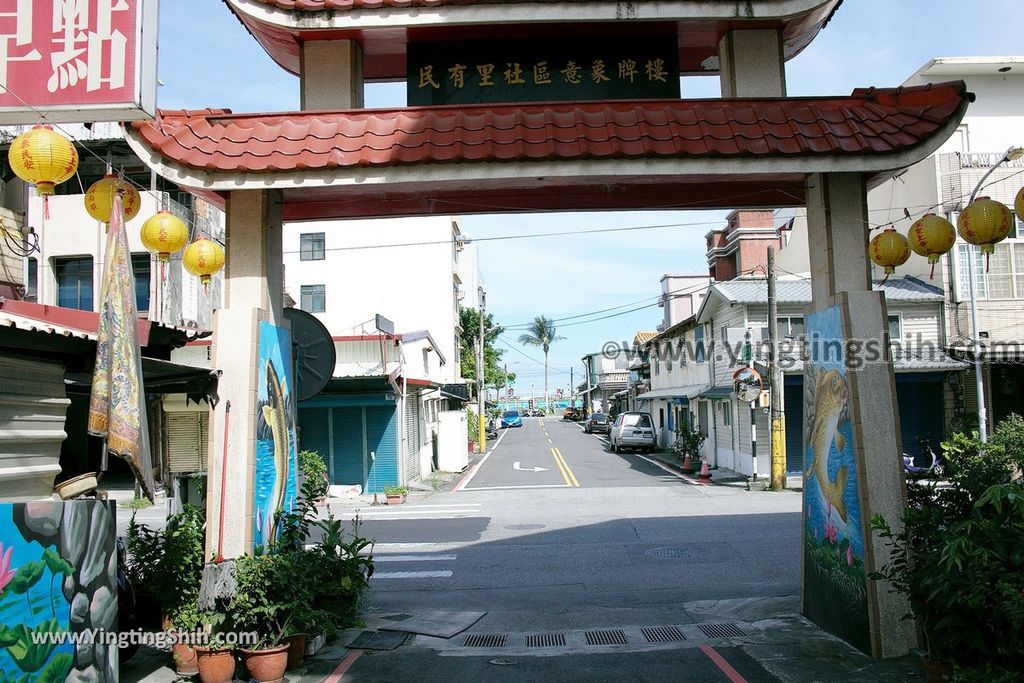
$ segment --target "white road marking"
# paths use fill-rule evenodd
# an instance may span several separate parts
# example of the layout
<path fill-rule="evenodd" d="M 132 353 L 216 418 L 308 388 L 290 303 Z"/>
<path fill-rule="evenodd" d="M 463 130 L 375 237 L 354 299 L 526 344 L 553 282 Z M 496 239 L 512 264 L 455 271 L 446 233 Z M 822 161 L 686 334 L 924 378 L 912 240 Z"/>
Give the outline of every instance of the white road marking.
<path fill-rule="evenodd" d="M 450 578 L 453 574 L 452 570 L 438 570 L 440 571 L 398 572 L 374 572 L 371 580 L 376 579 L 407 579 L 430 578 Z"/>
<path fill-rule="evenodd" d="M 425 542 L 397 542 L 391 543 L 384 542 L 380 543 L 374 543 L 375 550 L 386 551 L 402 551 L 409 552 L 422 549 L 426 549 L 438 551 L 450 550 L 465 547 L 464 543 L 447 543 Z"/>
<path fill-rule="evenodd" d="M 513 465 L 513 469 L 518 471 L 537 472 L 543 471 L 547 471 L 547 468 L 538 467 L 526 468 L 522 467 L 520 461 L 515 461 Z"/>
<path fill-rule="evenodd" d="M 406 562 L 429 561 L 449 561 L 456 560 L 457 555 L 397 555 L 377 554 L 375 551 L 374 556 L 375 561 L 380 562 Z"/>
<path fill-rule="evenodd" d="M 364 519 L 368 517 L 395 518 L 399 518 L 407 516 L 432 516 L 441 517 L 457 515 L 475 515 L 480 513 L 480 509 L 449 509 L 441 510 L 431 509 L 417 510 L 413 509 L 407 510 L 357 510 L 356 512 Z"/>
<path fill-rule="evenodd" d="M 469 489 L 464 489 L 475 491 L 498 490 L 532 489 L 537 488 L 570 488 L 570 486 L 566 484 L 553 484 L 551 485 L 530 485 L 508 486 L 476 487 Z"/>
<path fill-rule="evenodd" d="M 636 457 L 640 458 L 658 467 L 668 473 L 680 479 L 689 485 L 700 486 L 700 484 L 669 468 L 663 464 L 657 461 L 639 454 L 633 453 Z"/>

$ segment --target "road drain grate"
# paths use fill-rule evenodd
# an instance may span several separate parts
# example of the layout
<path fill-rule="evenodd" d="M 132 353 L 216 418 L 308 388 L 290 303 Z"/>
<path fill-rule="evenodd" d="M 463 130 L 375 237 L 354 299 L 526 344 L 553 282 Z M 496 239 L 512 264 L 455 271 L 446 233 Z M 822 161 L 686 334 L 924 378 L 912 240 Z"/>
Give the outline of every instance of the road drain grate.
<path fill-rule="evenodd" d="M 618 629 L 604 630 L 589 631 L 585 632 L 586 643 L 589 645 L 624 645 L 628 642 L 624 632 Z"/>
<path fill-rule="evenodd" d="M 648 642 L 672 642 L 685 641 L 686 639 L 678 627 L 674 626 L 664 626 L 660 627 L 649 627 L 641 628 L 641 633 Z"/>
<path fill-rule="evenodd" d="M 469 647 L 499 648 L 505 646 L 507 636 L 503 634 L 469 634 L 465 641 L 464 646 Z"/>
<path fill-rule="evenodd" d="M 566 639 L 564 634 L 558 633 L 550 633 L 548 634 L 541 634 L 527 635 L 525 639 L 525 643 L 527 647 L 557 647 L 566 645 Z"/>
<path fill-rule="evenodd" d="M 701 624 L 697 627 L 709 638 L 719 638 L 742 637 L 748 635 L 743 631 L 737 627 L 735 623 L 722 623 L 718 624 Z"/>

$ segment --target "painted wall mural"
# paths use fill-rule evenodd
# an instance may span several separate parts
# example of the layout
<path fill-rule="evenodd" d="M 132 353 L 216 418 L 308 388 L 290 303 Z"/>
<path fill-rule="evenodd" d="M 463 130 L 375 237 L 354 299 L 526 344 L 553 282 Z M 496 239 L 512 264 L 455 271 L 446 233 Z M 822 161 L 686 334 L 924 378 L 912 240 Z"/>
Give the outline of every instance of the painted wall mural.
<path fill-rule="evenodd" d="M 115 513 L 113 501 L 44 501 L 24 503 L 0 503 L 0 682 L 53 683 L 68 681 L 116 682 L 118 669 L 117 626 L 117 564 L 115 544 Z M 90 634 L 75 646 L 68 634 Z M 104 643 L 104 634 L 115 641 Z"/>
<path fill-rule="evenodd" d="M 845 338 L 840 307 L 834 306 L 805 316 L 808 351 L 804 377 L 804 485 L 803 602 L 805 615 L 819 626 L 869 653 L 870 642 L 866 576 L 864 560 L 864 521 L 861 514 L 856 453 L 857 436 L 847 412 L 851 386 L 845 360 Z"/>
<path fill-rule="evenodd" d="M 256 450 L 254 546 L 265 546 L 276 537 L 275 513 L 279 508 L 290 512 L 295 506 L 297 456 L 292 364 L 290 331 L 261 320 L 259 324 L 258 383 L 257 435 Z"/>

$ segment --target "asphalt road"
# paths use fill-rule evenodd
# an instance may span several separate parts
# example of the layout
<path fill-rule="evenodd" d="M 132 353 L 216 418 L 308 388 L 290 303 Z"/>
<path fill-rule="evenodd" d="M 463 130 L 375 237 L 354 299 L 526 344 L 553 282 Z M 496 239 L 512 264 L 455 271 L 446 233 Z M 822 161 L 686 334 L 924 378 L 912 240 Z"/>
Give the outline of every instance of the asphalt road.
<path fill-rule="evenodd" d="M 497 444 L 454 490 L 411 501 L 399 507 L 365 507 L 358 511 L 361 535 L 375 539 L 376 572 L 364 607 L 370 616 L 394 613 L 416 614 L 426 610 L 461 610 L 487 612 L 468 632 L 518 634 L 578 631 L 582 629 L 637 628 L 692 623 L 697 619 L 683 605 L 698 601 L 799 595 L 799 494 L 755 494 L 727 487 L 700 485 L 670 472 L 645 455 L 609 453 L 603 435 L 587 435 L 574 423 L 553 419 L 525 419 L 523 427 L 503 430 Z M 610 680 L 636 674 L 638 666 L 654 677 L 674 670 L 673 680 L 731 680 L 696 647 L 675 648 L 659 657 L 642 652 L 587 651 L 579 648 L 546 653 L 540 660 L 517 658 L 515 671 L 490 663 L 502 651 L 478 652 L 459 646 L 466 634 L 441 643 L 418 637 L 416 647 L 369 655 L 354 662 L 344 680 L 474 680 L 485 674 L 496 680 Z M 744 680 L 775 680 L 737 649 L 733 666 L 745 671 Z M 575 678 L 567 673 L 598 665 L 602 673 Z"/>

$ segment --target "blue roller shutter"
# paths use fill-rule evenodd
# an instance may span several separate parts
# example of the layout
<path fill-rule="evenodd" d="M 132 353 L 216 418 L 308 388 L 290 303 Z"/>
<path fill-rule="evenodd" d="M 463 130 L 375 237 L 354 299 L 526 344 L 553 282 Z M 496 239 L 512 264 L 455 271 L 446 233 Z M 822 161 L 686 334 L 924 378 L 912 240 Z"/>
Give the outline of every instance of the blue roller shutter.
<path fill-rule="evenodd" d="M 916 457 L 920 455 L 918 437 L 928 439 L 934 449 L 939 453 L 939 445 L 944 437 L 943 430 L 944 411 L 943 406 L 943 388 L 941 382 L 898 382 L 896 386 L 900 421 L 900 428 L 903 451 Z"/>
<path fill-rule="evenodd" d="M 363 409 L 358 407 L 331 408 L 333 435 L 333 468 L 332 483 L 350 485 L 356 484 L 365 485 L 363 414 Z"/>
<path fill-rule="evenodd" d="M 370 465 L 367 481 L 367 492 L 381 492 L 385 486 L 399 486 L 398 442 L 397 435 L 397 410 L 392 406 L 386 407 L 365 407 L 366 443 L 366 453 L 375 452 L 376 458 Z"/>
<path fill-rule="evenodd" d="M 798 384 L 791 384 L 784 386 L 785 433 L 786 451 L 786 468 L 788 472 L 801 472 L 803 468 L 803 383 Z"/>
<path fill-rule="evenodd" d="M 329 408 L 299 408 L 297 416 L 297 420 L 299 431 L 299 450 L 315 451 L 320 454 L 323 459 L 330 464 L 330 442 L 329 417 Z"/>

